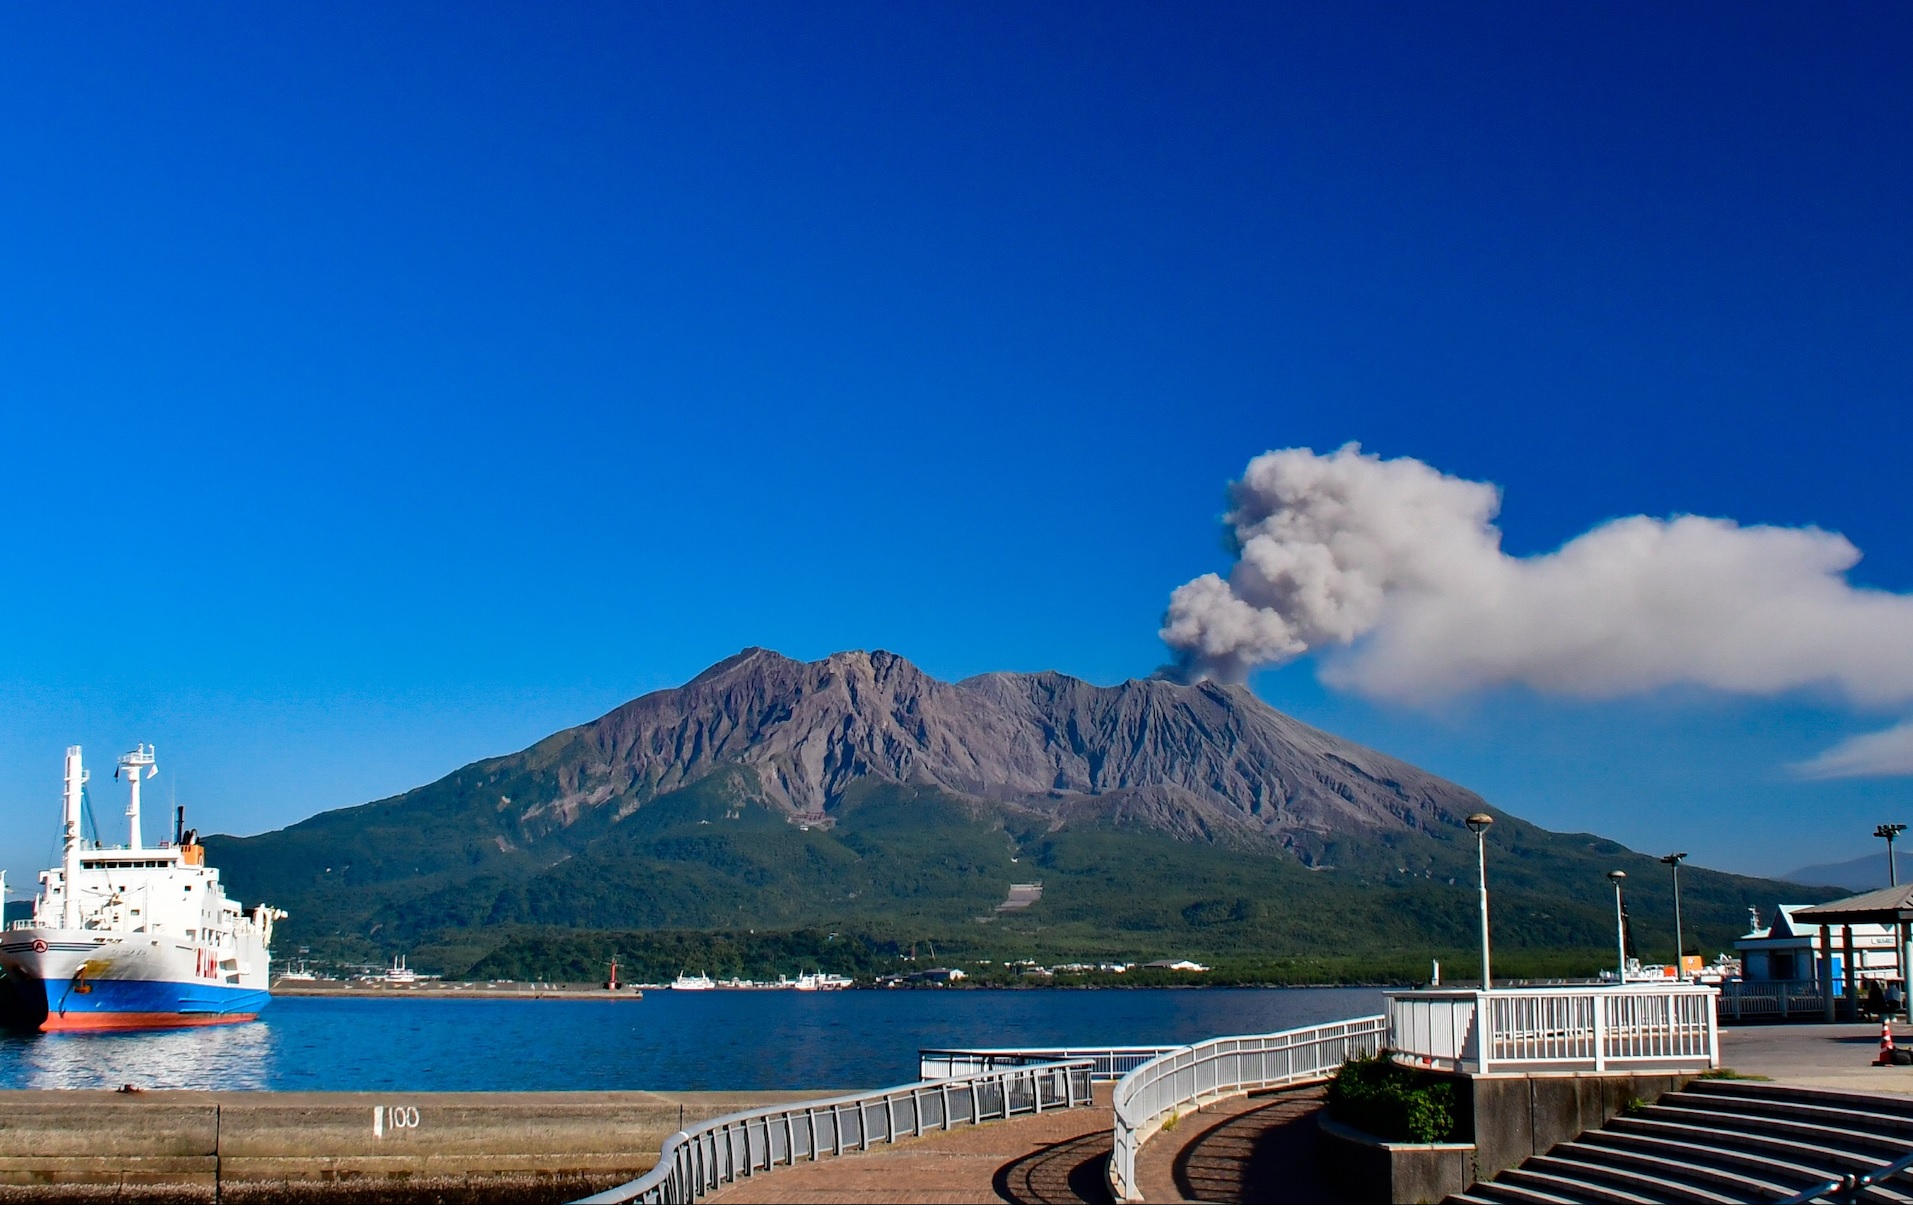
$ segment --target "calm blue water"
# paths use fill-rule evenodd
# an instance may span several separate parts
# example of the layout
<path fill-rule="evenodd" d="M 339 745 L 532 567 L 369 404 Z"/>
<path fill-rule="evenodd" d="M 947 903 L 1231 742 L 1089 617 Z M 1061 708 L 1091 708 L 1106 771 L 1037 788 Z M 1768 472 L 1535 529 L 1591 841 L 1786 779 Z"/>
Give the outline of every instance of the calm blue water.
<path fill-rule="evenodd" d="M 1381 1012 L 1379 989 L 1288 989 L 755 992 L 650 992 L 643 1000 L 457 1000 L 281 998 L 256 1023 L 136 1034 L 0 1036 L 0 1088 L 144 1087 L 237 1090 L 682 1090 L 863 1089 L 912 1081 L 919 1047 L 1181 1043 L 1222 1035 L 1272 1031 Z"/>

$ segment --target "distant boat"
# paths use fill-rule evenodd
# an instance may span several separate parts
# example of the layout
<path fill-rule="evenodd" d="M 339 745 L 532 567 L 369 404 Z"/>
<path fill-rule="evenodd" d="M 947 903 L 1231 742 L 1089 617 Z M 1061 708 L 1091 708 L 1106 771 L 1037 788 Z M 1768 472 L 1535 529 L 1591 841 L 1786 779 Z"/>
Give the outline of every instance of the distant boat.
<path fill-rule="evenodd" d="M 418 976 L 416 972 L 407 967 L 404 955 L 400 955 L 395 958 L 393 966 L 387 969 L 381 977 L 381 981 L 388 985 L 410 985 L 416 983 Z"/>
<path fill-rule="evenodd" d="M 680 975 L 670 984 L 670 989 L 684 991 L 699 991 L 715 989 L 717 984 L 703 972 L 696 976 L 689 976 L 681 971 Z"/>
<path fill-rule="evenodd" d="M 780 975 L 778 989 L 792 989 L 802 991 L 833 990 L 848 989 L 854 985 L 854 981 L 848 977 L 830 974 L 820 971 L 815 974 L 805 974 L 801 969 L 798 978 L 794 981 Z"/>

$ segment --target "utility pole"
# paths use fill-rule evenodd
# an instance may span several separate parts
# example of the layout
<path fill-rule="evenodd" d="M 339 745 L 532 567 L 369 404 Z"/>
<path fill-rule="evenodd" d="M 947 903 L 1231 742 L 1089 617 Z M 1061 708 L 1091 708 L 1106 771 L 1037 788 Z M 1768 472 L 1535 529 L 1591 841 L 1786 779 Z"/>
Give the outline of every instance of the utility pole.
<path fill-rule="evenodd" d="M 1679 878 L 1679 867 L 1688 854 L 1683 852 L 1669 854 L 1660 858 L 1661 862 L 1670 866 L 1672 870 L 1677 949 L 1676 954 L 1676 982 L 1685 981 L 1684 970 L 1684 941 L 1682 925 Z"/>
<path fill-rule="evenodd" d="M 1617 944 L 1617 984 L 1626 984 L 1626 950 L 1625 915 L 1622 894 L 1622 887 L 1627 874 L 1621 870 L 1615 870 L 1608 873 L 1608 878 L 1614 883 L 1616 898 Z"/>
<path fill-rule="evenodd" d="M 1477 813 L 1468 817 L 1465 821 L 1470 830 L 1476 834 L 1478 843 L 1478 870 L 1480 919 L 1481 967 L 1481 984 L 1484 991 L 1491 989 L 1489 911 L 1485 872 L 1485 832 L 1495 821 L 1488 813 Z"/>
<path fill-rule="evenodd" d="M 1875 837 L 1885 839 L 1887 845 L 1889 886 L 1898 886 L 1894 846 L 1895 838 L 1907 829 L 1907 825 L 1900 823 L 1886 823 L 1878 826 L 1873 833 Z"/>

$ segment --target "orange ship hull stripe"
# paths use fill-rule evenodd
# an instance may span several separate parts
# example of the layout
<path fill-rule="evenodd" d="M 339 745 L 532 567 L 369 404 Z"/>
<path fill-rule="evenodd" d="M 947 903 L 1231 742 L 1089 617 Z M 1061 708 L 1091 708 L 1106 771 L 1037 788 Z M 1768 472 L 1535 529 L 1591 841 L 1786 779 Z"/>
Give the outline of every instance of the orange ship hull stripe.
<path fill-rule="evenodd" d="M 143 1013 L 89 1012 L 69 1011 L 63 1014 L 52 1012 L 40 1026 L 40 1032 L 91 1031 L 105 1031 L 216 1025 L 254 1021 L 257 1013 L 229 1014 L 157 1012 Z"/>

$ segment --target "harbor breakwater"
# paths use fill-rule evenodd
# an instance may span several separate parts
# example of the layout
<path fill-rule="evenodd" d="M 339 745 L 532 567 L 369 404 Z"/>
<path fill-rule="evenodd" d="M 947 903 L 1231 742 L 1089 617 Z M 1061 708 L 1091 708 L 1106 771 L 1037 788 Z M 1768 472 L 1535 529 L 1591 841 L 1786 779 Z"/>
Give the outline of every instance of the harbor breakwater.
<path fill-rule="evenodd" d="M 683 1125 L 710 1117 L 829 1092 L 368 1093 L 0 1091 L 0 1202 L 370 1203 L 563 1201 L 595 1192 L 642 1174 L 654 1165 L 664 1139 Z"/>

